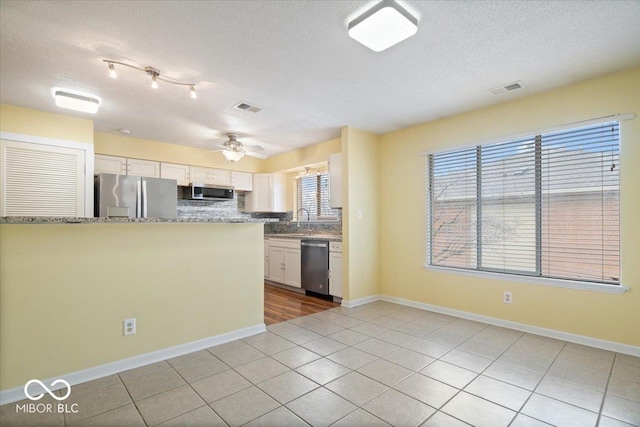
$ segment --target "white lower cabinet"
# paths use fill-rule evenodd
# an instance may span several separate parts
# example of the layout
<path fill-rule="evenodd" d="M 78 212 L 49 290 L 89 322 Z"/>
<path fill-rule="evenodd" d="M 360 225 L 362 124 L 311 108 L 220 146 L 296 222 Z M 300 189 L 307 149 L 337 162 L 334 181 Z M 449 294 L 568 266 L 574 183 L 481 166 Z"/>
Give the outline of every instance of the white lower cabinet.
<path fill-rule="evenodd" d="M 341 297 L 343 296 L 342 281 L 342 243 L 336 242 L 330 242 L 329 263 L 329 293 L 334 296 Z"/>
<path fill-rule="evenodd" d="M 264 276 L 265 278 L 269 278 L 269 273 L 270 269 L 269 262 L 269 241 L 268 239 L 264 239 Z"/>
<path fill-rule="evenodd" d="M 276 281 L 274 282 L 284 283 L 285 279 L 285 261 L 284 248 L 278 247 L 272 247 L 270 243 L 269 252 L 269 280 Z"/>
<path fill-rule="evenodd" d="M 300 248 L 296 249 L 285 249 L 284 260 L 285 258 L 285 279 L 284 283 L 288 285 L 296 287 L 301 288 L 301 249 Z"/>
<path fill-rule="evenodd" d="M 301 257 L 300 240 L 292 239 L 269 239 L 267 244 L 265 239 L 265 278 L 271 281 L 285 284 L 294 287 L 301 288 Z"/>

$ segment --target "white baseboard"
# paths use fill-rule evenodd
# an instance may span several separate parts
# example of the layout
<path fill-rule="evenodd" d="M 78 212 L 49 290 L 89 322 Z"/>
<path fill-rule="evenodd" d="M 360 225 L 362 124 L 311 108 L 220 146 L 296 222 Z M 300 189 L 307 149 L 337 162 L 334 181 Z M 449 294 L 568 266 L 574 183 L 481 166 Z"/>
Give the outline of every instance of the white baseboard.
<path fill-rule="evenodd" d="M 262 323 L 230 332 L 183 344 L 147 353 L 79 371 L 53 377 L 42 381 L 48 385 L 57 379 L 61 378 L 65 380 L 71 385 L 76 385 L 125 371 L 197 351 L 267 331 L 266 326 Z M 0 405 L 15 402 L 26 398 L 23 385 L 10 389 L 0 391 Z M 65 386 L 61 385 L 60 387 L 53 387 L 50 389 L 55 390 Z"/>
<path fill-rule="evenodd" d="M 561 340 L 593 347 L 616 352 L 630 355 L 640 357 L 640 347 L 585 336 L 556 330 L 539 327 L 478 314 L 463 311 L 390 296 L 382 295 L 378 299 L 385 301 L 453 316 L 498 326 L 517 330 Z"/>
<path fill-rule="evenodd" d="M 341 304 L 341 306 L 348 308 L 352 308 L 365 304 L 377 301 L 381 299 L 381 295 L 373 295 L 371 296 L 370 296 L 353 300 L 348 300 L 342 299 Z"/>

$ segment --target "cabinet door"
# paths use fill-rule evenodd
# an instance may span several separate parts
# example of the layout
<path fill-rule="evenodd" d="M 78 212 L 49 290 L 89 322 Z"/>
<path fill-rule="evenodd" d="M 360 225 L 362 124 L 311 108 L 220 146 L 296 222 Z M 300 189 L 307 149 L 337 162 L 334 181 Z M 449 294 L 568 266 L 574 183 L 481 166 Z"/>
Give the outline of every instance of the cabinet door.
<path fill-rule="evenodd" d="M 215 169 L 211 169 L 210 172 L 211 174 L 210 179 L 212 184 L 228 186 L 231 185 L 231 179 L 229 170 Z"/>
<path fill-rule="evenodd" d="M 301 249 L 285 249 L 284 257 L 285 259 L 285 278 L 284 283 L 288 285 L 300 288 L 301 286 Z"/>
<path fill-rule="evenodd" d="M 1 140 L 0 145 L 0 216 L 47 216 L 76 217 L 91 216 L 91 211 L 86 212 L 85 199 L 85 151 L 79 149 L 28 143 L 19 141 Z"/>
<path fill-rule="evenodd" d="M 286 174 L 276 173 L 272 174 L 271 191 L 271 206 L 272 208 L 271 212 L 279 212 L 283 213 L 286 212 L 286 195 L 287 185 Z"/>
<path fill-rule="evenodd" d="M 342 253 L 334 252 L 329 252 L 329 294 L 335 296 L 342 297 Z"/>
<path fill-rule="evenodd" d="M 285 257 L 284 248 L 270 247 L 269 252 L 269 279 L 276 282 L 285 283 Z"/>
<path fill-rule="evenodd" d="M 329 184 L 329 203 L 331 208 L 342 208 L 342 156 L 340 152 L 329 156 L 328 162 Z"/>
<path fill-rule="evenodd" d="M 264 276 L 267 280 L 270 276 L 269 271 L 269 240 L 265 238 L 264 243 Z"/>
<path fill-rule="evenodd" d="M 96 154 L 94 158 L 94 174 L 107 173 L 123 175 L 127 175 L 127 159 L 122 157 L 111 156 L 103 155 Z"/>
<path fill-rule="evenodd" d="M 272 182 L 272 178 L 271 174 L 254 174 L 254 180 L 253 191 L 251 196 L 252 206 L 252 210 L 255 212 L 272 212 L 272 192 L 271 188 Z"/>
<path fill-rule="evenodd" d="M 155 178 L 160 178 L 160 162 L 136 159 L 127 159 L 127 175 L 136 176 Z"/>
<path fill-rule="evenodd" d="M 190 182 L 205 183 L 205 184 L 210 183 L 210 168 L 191 166 L 190 169 Z"/>
<path fill-rule="evenodd" d="M 253 177 L 251 173 L 232 171 L 231 174 L 231 185 L 234 186 L 236 191 L 252 191 L 253 187 Z"/>
<path fill-rule="evenodd" d="M 170 179 L 174 179 L 177 181 L 177 185 L 182 186 L 188 186 L 190 181 L 189 182 L 189 177 L 190 167 L 187 165 L 176 164 L 166 163 L 161 163 L 161 178 Z"/>

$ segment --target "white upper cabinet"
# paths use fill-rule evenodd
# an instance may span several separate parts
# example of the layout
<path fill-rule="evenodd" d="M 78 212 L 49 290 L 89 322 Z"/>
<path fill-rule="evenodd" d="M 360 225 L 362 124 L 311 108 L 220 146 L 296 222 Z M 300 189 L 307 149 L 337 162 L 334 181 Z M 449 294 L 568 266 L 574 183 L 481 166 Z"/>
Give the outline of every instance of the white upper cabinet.
<path fill-rule="evenodd" d="M 284 213 L 286 210 L 286 175 L 274 173 L 276 174 L 253 174 L 253 189 L 251 193 L 247 193 L 245 200 L 245 211 L 250 212 L 280 212 Z"/>
<path fill-rule="evenodd" d="M 94 173 L 97 174 L 103 173 L 107 173 L 123 175 L 127 175 L 127 159 L 123 157 L 111 156 L 96 154 L 95 157 Z"/>
<path fill-rule="evenodd" d="M 203 167 L 191 166 L 190 169 L 190 176 L 191 182 L 225 186 L 231 186 L 231 174 L 229 170 L 217 169 Z"/>
<path fill-rule="evenodd" d="M 144 160 L 136 159 L 127 159 L 127 175 L 136 176 L 155 178 L 160 178 L 160 162 Z"/>
<path fill-rule="evenodd" d="M 231 185 L 231 174 L 229 170 L 217 169 L 211 169 L 211 175 L 212 183 L 216 185 L 222 185 L 227 186 Z"/>
<path fill-rule="evenodd" d="M 84 217 L 93 215 L 93 147 L 87 148 L 88 144 L 52 140 L 50 142 L 44 138 L 37 138 L 43 143 L 33 143 L 29 141 L 37 137 L 17 136 L 24 140 L 0 140 L 0 216 L 39 216 Z"/>
<path fill-rule="evenodd" d="M 101 155 L 95 155 L 95 161 L 94 174 L 107 173 L 123 175 L 141 176 L 145 177 L 160 178 L 160 162 L 137 159 L 133 159 L 115 156 Z"/>
<path fill-rule="evenodd" d="M 210 168 L 190 166 L 190 182 L 205 183 L 209 183 L 209 172 Z"/>
<path fill-rule="evenodd" d="M 253 174 L 245 172 L 231 171 L 231 184 L 235 189 L 237 191 L 252 191 L 253 187 Z"/>
<path fill-rule="evenodd" d="M 161 178 L 170 179 L 174 179 L 177 181 L 177 185 L 182 186 L 188 186 L 190 183 L 189 174 L 190 176 L 190 167 L 187 165 L 167 163 L 161 163 L 160 171 L 161 173 Z"/>
<path fill-rule="evenodd" d="M 329 200 L 331 208 L 342 208 L 343 205 L 342 200 L 342 154 L 340 153 L 330 155 L 328 161 L 329 183 Z"/>

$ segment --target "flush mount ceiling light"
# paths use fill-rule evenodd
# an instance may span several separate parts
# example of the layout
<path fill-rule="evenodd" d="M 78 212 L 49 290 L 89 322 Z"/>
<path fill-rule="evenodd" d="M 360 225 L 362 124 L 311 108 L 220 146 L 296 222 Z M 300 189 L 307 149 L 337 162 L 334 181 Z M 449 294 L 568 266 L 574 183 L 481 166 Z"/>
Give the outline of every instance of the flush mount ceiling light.
<path fill-rule="evenodd" d="M 94 114 L 96 113 L 99 107 L 100 103 L 99 99 L 88 96 L 81 95 L 60 90 L 54 90 L 53 95 L 57 106 L 68 109 Z"/>
<path fill-rule="evenodd" d="M 117 74 L 114 63 L 115 64 L 135 69 L 144 72 L 151 77 L 151 86 L 154 90 L 159 88 L 158 81 L 160 81 L 176 85 L 184 86 L 188 86 L 191 99 L 196 99 L 197 95 L 195 87 L 195 83 L 183 82 L 167 77 L 161 76 L 159 70 L 151 66 L 147 66 L 143 68 L 122 62 L 104 59 L 102 61 L 108 64 L 109 76 L 112 78 L 117 78 Z"/>
<path fill-rule="evenodd" d="M 417 32 L 417 19 L 395 2 L 391 0 L 383 0 L 348 24 L 348 32 L 349 36 L 372 50 L 376 52 L 380 52 L 404 40 L 413 35 Z"/>

